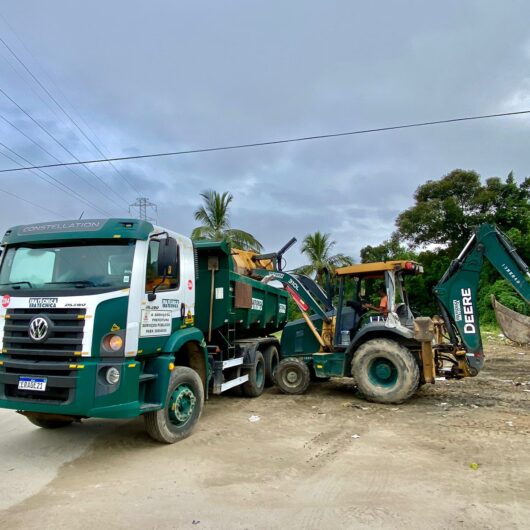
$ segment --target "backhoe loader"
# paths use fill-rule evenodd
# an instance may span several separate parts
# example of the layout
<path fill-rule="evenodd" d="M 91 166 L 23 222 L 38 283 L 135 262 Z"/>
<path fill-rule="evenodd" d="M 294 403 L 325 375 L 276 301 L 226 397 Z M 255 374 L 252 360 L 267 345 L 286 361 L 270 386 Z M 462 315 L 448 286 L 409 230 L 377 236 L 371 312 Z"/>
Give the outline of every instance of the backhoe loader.
<path fill-rule="evenodd" d="M 477 228 L 457 258 L 453 261 L 432 292 L 440 309 L 440 315 L 432 318 L 415 316 L 410 307 L 404 281 L 407 275 L 421 274 L 424 267 L 413 261 L 392 261 L 351 265 L 336 269 L 334 279 L 338 289 L 338 296 L 333 297 L 308 277 L 291 272 L 283 272 L 277 253 L 254 257 L 256 261 L 262 259 L 274 262 L 273 270 L 258 269 L 254 272 L 265 282 L 279 281 L 300 309 L 303 318 L 288 323 L 283 330 L 280 346 L 280 360 L 274 376 L 277 385 L 284 393 L 299 394 L 306 390 L 311 379 L 326 379 L 332 377 L 353 377 L 359 390 L 368 400 L 384 403 L 400 403 L 411 397 L 422 384 L 435 382 L 436 377 L 455 379 L 476 376 L 484 365 L 484 358 L 477 305 L 477 292 L 480 275 L 485 257 L 526 301 L 530 303 L 530 284 L 528 278 L 528 268 L 506 236 L 493 225 L 483 224 Z M 506 336 L 522 339 L 517 342 L 527 342 L 530 337 L 530 324 L 527 318 L 514 319 L 507 308 L 494 301 L 495 310 Z M 363 297 L 366 281 L 384 280 L 387 298 L 386 312 L 377 314 L 366 310 L 367 304 Z"/>

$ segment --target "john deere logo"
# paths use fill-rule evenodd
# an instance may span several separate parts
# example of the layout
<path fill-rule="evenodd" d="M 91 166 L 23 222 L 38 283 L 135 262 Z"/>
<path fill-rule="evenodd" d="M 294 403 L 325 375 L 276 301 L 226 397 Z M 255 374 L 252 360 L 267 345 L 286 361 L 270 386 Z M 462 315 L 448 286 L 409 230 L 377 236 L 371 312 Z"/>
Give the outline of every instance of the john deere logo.
<path fill-rule="evenodd" d="M 32 340 L 39 342 L 45 340 L 47 336 L 49 329 L 49 325 L 46 319 L 38 316 L 31 320 L 29 327 L 29 335 Z"/>

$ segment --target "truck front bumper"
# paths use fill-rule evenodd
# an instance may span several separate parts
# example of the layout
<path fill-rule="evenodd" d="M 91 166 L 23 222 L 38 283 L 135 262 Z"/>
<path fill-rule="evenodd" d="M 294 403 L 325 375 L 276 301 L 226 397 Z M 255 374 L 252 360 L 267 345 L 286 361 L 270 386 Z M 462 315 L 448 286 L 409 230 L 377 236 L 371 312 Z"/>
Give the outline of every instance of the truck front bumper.
<path fill-rule="evenodd" d="M 80 358 L 74 363 L 55 363 L 35 361 L 26 361 L 22 362 L 0 356 L 0 407 L 28 412 L 37 412 L 80 417 L 127 418 L 138 416 L 141 412 L 140 382 L 141 364 L 133 359 L 104 359 Z M 46 389 L 42 391 L 18 389 L 20 377 L 46 379 Z M 119 381 L 112 386 L 105 379 L 106 371 L 111 367 L 115 367 L 120 373 Z"/>

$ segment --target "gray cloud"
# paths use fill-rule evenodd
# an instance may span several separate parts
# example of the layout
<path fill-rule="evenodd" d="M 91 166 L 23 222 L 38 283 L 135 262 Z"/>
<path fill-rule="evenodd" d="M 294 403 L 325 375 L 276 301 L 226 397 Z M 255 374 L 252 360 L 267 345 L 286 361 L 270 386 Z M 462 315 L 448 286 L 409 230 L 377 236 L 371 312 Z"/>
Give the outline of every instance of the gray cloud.
<path fill-rule="evenodd" d="M 244 2 L 96 1 L 88 3 L 26 0 L 2 6 L 0 12 L 31 51 L 30 55 L 0 18 L 0 33 L 84 128 L 86 122 L 101 140 L 104 152 L 115 155 L 181 149 L 340 131 L 530 107 L 530 6 L 525 2 L 385 2 L 366 5 L 347 1 Z M 329 231 L 337 242 L 337 250 L 357 255 L 362 245 L 376 244 L 390 235 L 396 214 L 411 204 L 415 188 L 429 178 L 438 178 L 456 167 L 477 169 L 484 177 L 503 176 L 513 169 L 517 178 L 527 177 L 530 157 L 527 145 L 530 121 L 527 116 L 393 132 L 306 143 L 116 164 L 122 174 L 159 206 L 159 222 L 186 234 L 194 227 L 192 214 L 204 189 L 230 190 L 235 196 L 232 223 L 253 233 L 270 249 L 278 247 L 293 234 L 299 238 L 315 230 Z M 99 156 L 42 94 L 0 45 L 0 85 L 80 158 Z M 0 186 L 68 217 L 101 215 L 27 173 L 3 174 Z M 123 204 L 81 167 L 74 174 L 63 168 L 48 172 L 114 215 L 124 215 Z M 0 193 L 0 227 L 34 221 L 51 215 Z M 71 158 L 1 96 L 0 112 L 63 161 Z M 47 162 L 51 159 L 14 130 L 0 122 L 0 140 L 33 162 Z M 92 169 L 129 203 L 137 196 L 108 164 Z M 37 59 L 58 85 L 51 84 L 34 59 Z M 0 156 L 1 167 L 12 167 L 12 162 Z M 302 262 L 296 252 L 292 252 L 291 265 Z M 101 193 L 89 187 L 78 175 L 90 181 Z"/>

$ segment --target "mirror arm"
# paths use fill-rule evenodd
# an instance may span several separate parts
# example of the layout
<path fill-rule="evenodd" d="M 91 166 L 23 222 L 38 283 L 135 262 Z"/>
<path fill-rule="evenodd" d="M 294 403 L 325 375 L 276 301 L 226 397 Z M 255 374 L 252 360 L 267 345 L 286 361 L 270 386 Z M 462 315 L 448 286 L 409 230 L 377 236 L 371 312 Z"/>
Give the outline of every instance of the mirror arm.
<path fill-rule="evenodd" d="M 162 278 L 158 284 L 154 286 L 153 287 L 152 292 L 148 294 L 148 301 L 154 301 L 156 298 L 156 291 L 164 282 L 167 276 L 167 274 L 163 274 Z"/>

